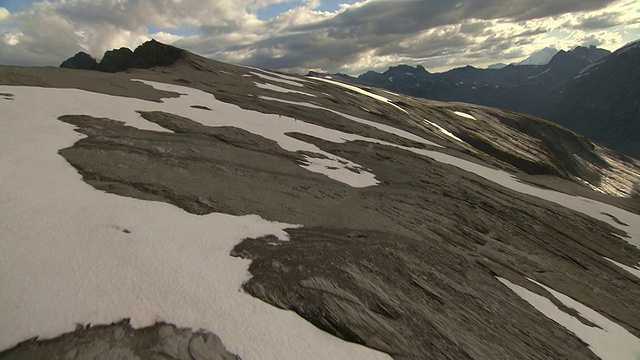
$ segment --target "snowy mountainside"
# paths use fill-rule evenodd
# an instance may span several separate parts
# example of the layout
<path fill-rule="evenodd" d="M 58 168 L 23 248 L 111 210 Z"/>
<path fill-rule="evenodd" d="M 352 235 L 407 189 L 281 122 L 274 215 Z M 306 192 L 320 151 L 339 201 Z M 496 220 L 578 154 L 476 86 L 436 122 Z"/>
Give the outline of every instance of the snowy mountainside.
<path fill-rule="evenodd" d="M 638 163 L 549 122 L 513 112 L 468 104 L 430 101 L 324 79 L 297 76 L 227 64 L 181 52 L 179 58 L 147 68 L 130 67 L 117 73 L 73 69 L 0 67 L 0 107 L 2 111 L 0 195 L 0 271 L 3 290 L 0 296 L 0 358 L 91 358 L 99 355 L 132 359 L 148 352 L 152 342 L 159 353 L 175 358 L 219 357 L 226 359 L 460 359 L 517 358 L 632 359 L 640 353 L 640 208 L 637 197 L 640 176 Z M 155 42 L 132 54 L 161 54 Z"/>

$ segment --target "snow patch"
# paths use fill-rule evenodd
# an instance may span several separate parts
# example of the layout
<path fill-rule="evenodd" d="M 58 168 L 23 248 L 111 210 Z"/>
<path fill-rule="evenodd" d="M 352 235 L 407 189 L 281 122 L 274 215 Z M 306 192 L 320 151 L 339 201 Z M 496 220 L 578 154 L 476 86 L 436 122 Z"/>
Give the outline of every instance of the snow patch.
<path fill-rule="evenodd" d="M 539 77 L 547 73 L 551 70 L 552 67 L 549 67 L 549 68 L 536 75 L 528 77 L 527 76 L 527 80 L 531 80 Z"/>
<path fill-rule="evenodd" d="M 313 77 L 313 79 L 329 83 L 334 85 L 339 86 L 358 93 L 372 98 L 379 101 L 387 103 L 392 106 L 400 110 L 405 113 L 409 113 L 407 111 L 395 104 L 389 99 L 380 95 L 376 94 L 370 92 L 355 86 L 336 81 L 327 79 L 328 78 L 323 78 Z"/>
<path fill-rule="evenodd" d="M 468 119 L 477 120 L 475 117 L 467 113 L 462 112 L 458 111 L 453 111 L 453 113 L 461 117 L 468 118 Z"/>
<path fill-rule="evenodd" d="M 425 122 L 435 127 L 441 132 L 445 135 L 457 141 L 464 143 L 464 141 L 459 138 L 449 131 L 439 125 L 428 120 L 424 119 L 424 123 Z"/>
<path fill-rule="evenodd" d="M 607 260 L 611 262 L 621 268 L 634 275 L 639 278 L 640 278 L 640 264 L 637 265 L 632 267 L 622 264 L 611 259 L 606 257 L 603 257 Z"/>
<path fill-rule="evenodd" d="M 316 97 L 316 95 L 311 94 L 304 92 L 281 87 L 279 86 L 267 83 L 265 84 L 255 82 L 253 83 L 257 86 L 256 87 L 273 91 L 285 93 L 295 93 L 304 95 L 309 96 Z"/>
<path fill-rule="evenodd" d="M 284 77 L 278 74 L 272 73 L 271 74 L 276 76 L 270 76 L 262 73 L 256 72 L 250 72 L 250 74 L 257 76 L 263 79 L 282 83 L 286 84 L 300 87 L 304 87 L 304 84 L 301 83 L 296 80 L 300 80 L 294 77 L 295 81 L 294 80 L 286 79 L 291 77 L 284 78 L 286 77 Z"/>
<path fill-rule="evenodd" d="M 380 183 L 375 178 L 375 176 L 358 165 L 349 162 L 345 164 L 345 160 L 334 156 L 328 159 L 323 159 L 306 156 L 305 157 L 308 164 L 303 166 L 311 171 L 325 174 L 333 179 L 344 183 L 353 187 L 360 188 L 371 186 Z"/>
<path fill-rule="evenodd" d="M 604 360 L 637 360 L 640 356 L 640 340 L 630 333 L 624 328 L 583 304 L 532 279 L 527 279 L 548 291 L 554 297 L 568 307 L 576 310 L 583 318 L 587 319 L 599 327 L 592 327 L 584 324 L 574 317 L 561 310 L 547 298 L 530 291 L 503 278 L 497 277 L 497 279 L 547 317 L 553 320 L 573 333 L 587 344 L 592 352 Z"/>

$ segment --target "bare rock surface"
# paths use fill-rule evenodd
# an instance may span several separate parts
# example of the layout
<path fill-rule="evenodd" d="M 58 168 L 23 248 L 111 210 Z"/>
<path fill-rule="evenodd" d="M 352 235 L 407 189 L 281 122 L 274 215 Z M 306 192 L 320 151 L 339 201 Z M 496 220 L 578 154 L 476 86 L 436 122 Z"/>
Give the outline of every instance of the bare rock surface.
<path fill-rule="evenodd" d="M 87 137 L 59 152 L 94 188 L 119 195 L 170 203 L 196 215 L 219 212 L 236 215 L 257 214 L 264 218 L 303 226 L 288 230 L 290 241 L 282 242 L 272 238 L 248 239 L 237 245 L 230 255 L 253 260 L 249 270 L 253 276 L 244 286 L 244 291 L 277 307 L 293 310 L 314 325 L 339 337 L 389 353 L 397 359 L 597 359 L 585 343 L 563 327 L 541 314 L 496 279 L 501 277 L 549 299 L 588 326 L 595 326 L 526 278 L 534 279 L 561 291 L 640 337 L 640 280 L 603 258 L 630 265 L 640 262 L 640 251 L 620 238 L 625 232 L 556 204 L 510 190 L 471 173 L 402 149 L 361 141 L 338 144 L 304 134 L 287 134 L 368 168 L 380 182 L 376 187 L 354 188 L 300 167 L 306 153 L 285 151 L 273 141 L 234 127 L 212 128 L 167 112 L 140 112 L 142 117 L 174 132 L 145 131 L 123 125 L 118 119 L 100 119 L 74 113 L 59 118 Z M 506 111 L 457 104 L 446 104 L 406 98 L 397 105 L 410 110 L 410 115 L 379 101 L 349 95 L 332 85 L 312 82 L 305 88 L 319 95 L 313 103 L 382 124 L 392 125 L 447 146 L 439 151 L 489 166 L 511 171 L 538 185 L 590 197 L 638 212 L 638 200 L 599 195 L 577 182 L 576 177 L 598 182 L 609 168 L 591 143 L 563 129 Z M 130 73 L 74 72 L 67 69 L 30 70 L 0 67 L 0 84 L 73 87 L 120 96 L 131 96 L 154 101 L 179 94 L 158 91 L 130 78 L 139 78 L 195 87 L 248 110 L 277 114 L 403 146 L 430 147 L 345 118 L 333 112 L 260 99 L 269 92 L 253 85 L 262 79 L 250 70 L 189 55 L 169 68 L 129 69 Z M 109 340 L 121 325 L 96 329 L 90 351 L 103 350 L 127 358 L 127 350 Z M 469 143 L 450 143 L 438 132 L 424 125 L 423 118 L 435 119 Z M 60 338 L 63 349 L 84 349 L 83 335 L 94 334 L 91 327 Z M 48 341 L 31 341 L 1 355 L 9 358 L 20 351 L 45 352 Z M 453 110 L 472 112 L 479 122 L 462 122 L 451 115 Z M 310 101 L 306 95 L 283 93 L 280 98 L 291 101 Z M 150 346 L 148 342 L 136 342 L 129 331 L 133 352 Z M 630 170 L 638 169 L 634 159 L 619 159 Z M 193 104 L 194 108 L 209 113 L 207 104 Z M 201 351 L 213 359 L 214 350 Z"/>
<path fill-rule="evenodd" d="M 284 151 L 268 139 L 233 128 L 210 128 L 168 113 L 142 113 L 145 118 L 172 129 L 177 133 L 159 133 L 127 127 L 118 122 L 84 116 L 63 116 L 61 120 L 78 126 L 78 131 L 89 136 L 72 147 L 59 151 L 82 175 L 85 181 L 99 189 L 122 195 L 168 202 L 198 215 L 213 212 L 259 215 L 267 219 L 302 224 L 304 228 L 287 230 L 292 240 L 284 243 L 273 239 L 248 239 L 235 248 L 232 255 L 254 260 L 250 268 L 253 277 L 244 287 L 247 292 L 276 306 L 294 311 L 320 328 L 345 339 L 389 353 L 396 359 L 499 359 L 596 358 L 578 338 L 538 312 L 495 279 L 495 275 L 506 278 L 544 296 L 545 290 L 529 284 L 525 277 L 540 280 L 619 322 L 633 333 L 640 334 L 640 288 L 638 280 L 602 257 L 631 264 L 640 259 L 640 251 L 617 237 L 617 229 L 554 204 L 508 190 L 462 170 L 395 148 L 358 142 L 337 144 L 306 136 L 305 140 L 373 170 L 382 184 L 359 190 L 298 167 L 298 155 Z"/>
<path fill-rule="evenodd" d="M 151 326 L 134 330 L 125 319 L 121 322 L 109 325 L 87 326 L 81 326 L 75 331 L 50 340 L 28 340 L 13 348 L 0 353 L 0 360 L 111 360 L 117 359 L 122 360 L 163 360 L 167 359 L 178 360 L 241 360 L 238 356 L 228 352 L 218 337 L 205 331 L 194 331 L 189 329 L 179 328 L 174 325 L 163 323 L 157 323 Z"/>

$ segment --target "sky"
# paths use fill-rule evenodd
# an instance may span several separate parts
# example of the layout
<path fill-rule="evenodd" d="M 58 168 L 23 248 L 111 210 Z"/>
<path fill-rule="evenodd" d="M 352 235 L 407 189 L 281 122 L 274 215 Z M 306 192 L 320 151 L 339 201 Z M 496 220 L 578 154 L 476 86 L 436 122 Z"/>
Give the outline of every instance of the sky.
<path fill-rule="evenodd" d="M 356 75 L 370 70 L 381 71 L 400 64 L 421 65 L 433 73 L 467 65 L 485 67 L 491 64 L 516 62 L 545 47 L 569 50 L 579 45 L 593 45 L 613 51 L 627 43 L 640 39 L 640 0 L 313 0 L 59 0 L 43 1 L 21 0 L 0 0 L 0 64 L 19 65 L 56 66 L 79 51 L 84 51 L 99 59 L 106 50 L 122 47 L 134 48 L 141 43 L 152 38 L 217 60 L 295 73 L 314 71 Z"/>

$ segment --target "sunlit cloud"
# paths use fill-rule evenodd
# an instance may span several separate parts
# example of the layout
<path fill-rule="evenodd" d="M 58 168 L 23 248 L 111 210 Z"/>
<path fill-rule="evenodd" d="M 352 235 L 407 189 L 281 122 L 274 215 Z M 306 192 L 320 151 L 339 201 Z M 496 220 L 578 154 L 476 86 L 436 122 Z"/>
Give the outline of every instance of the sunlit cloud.
<path fill-rule="evenodd" d="M 640 2 L 627 0 L 434 0 L 412 1 L 383 0 L 351 1 L 305 0 L 215 0 L 193 1 L 143 0 L 133 1 L 107 0 L 59 0 L 36 2 L 14 13 L 0 7 L 0 63 L 27 65 L 55 65 L 79 51 L 86 51 L 99 58 L 105 50 L 124 46 L 133 47 L 151 38 L 220 60 L 301 73 L 311 70 L 355 74 L 370 70 L 381 70 L 397 64 L 424 65 L 429 71 L 440 71 L 469 64 L 480 67 L 499 62 L 507 63 L 517 61 L 547 46 L 568 50 L 578 45 L 595 45 L 612 50 L 640 37 Z M 259 18 L 257 12 L 280 8 L 267 18 Z"/>

